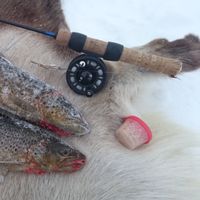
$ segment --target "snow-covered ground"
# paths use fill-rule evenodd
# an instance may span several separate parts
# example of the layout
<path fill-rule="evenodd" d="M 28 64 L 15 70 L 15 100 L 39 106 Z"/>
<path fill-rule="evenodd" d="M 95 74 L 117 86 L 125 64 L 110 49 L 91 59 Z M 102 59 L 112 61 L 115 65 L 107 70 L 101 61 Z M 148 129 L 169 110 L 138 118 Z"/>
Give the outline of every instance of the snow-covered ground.
<path fill-rule="evenodd" d="M 194 0 L 187 1 L 179 0 L 169 0 L 165 1 L 157 0 L 115 0 L 111 1 L 105 0 L 86 0 L 82 1 L 78 0 L 62 0 L 66 17 L 72 31 L 77 31 L 96 38 L 118 42 L 130 47 L 143 45 L 153 39 L 158 38 L 165 38 L 172 40 L 180 38 L 189 33 L 200 35 L 200 28 L 199 24 L 200 14 L 199 10 L 200 6 L 200 0 Z M 200 70 L 194 72 L 185 74 L 179 76 L 179 79 L 171 81 L 159 80 L 159 82 L 149 79 L 148 86 L 144 87 L 144 93 L 137 99 L 138 103 L 138 112 L 164 112 L 170 117 L 174 119 L 178 122 L 188 127 L 200 130 L 200 125 L 199 121 L 200 117 Z M 152 95 L 153 90 L 156 92 Z"/>
<path fill-rule="evenodd" d="M 86 0 L 82 1 L 78 0 L 62 0 L 64 3 L 64 9 L 70 26 L 73 31 L 79 31 L 94 37 L 102 39 L 118 41 L 128 46 L 135 46 L 143 44 L 157 37 L 165 37 L 171 40 L 180 37 L 182 37 L 190 32 L 197 34 L 200 34 L 200 28 L 199 24 L 200 14 L 199 10 L 200 6 L 200 0 L 123 0 Z"/>

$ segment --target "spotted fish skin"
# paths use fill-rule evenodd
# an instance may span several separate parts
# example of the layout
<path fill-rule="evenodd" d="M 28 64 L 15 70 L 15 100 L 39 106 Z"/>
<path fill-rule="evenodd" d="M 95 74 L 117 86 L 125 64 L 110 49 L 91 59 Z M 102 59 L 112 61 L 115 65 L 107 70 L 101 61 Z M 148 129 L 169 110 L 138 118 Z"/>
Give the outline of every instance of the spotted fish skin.
<path fill-rule="evenodd" d="M 35 124 L 39 125 L 52 131 L 56 133 L 60 136 L 64 136 L 73 135 L 79 136 L 84 135 L 90 132 L 88 124 L 75 107 L 61 94 L 49 85 L 43 82 L 38 79 L 33 77 L 26 73 L 16 67 L 6 59 L 0 55 L 0 108 L 8 111 L 15 115 L 19 116 L 23 119 Z"/>
<path fill-rule="evenodd" d="M 51 172 L 64 172 L 68 173 L 76 171 L 81 169 L 85 165 L 86 157 L 82 153 L 63 142 L 61 139 L 50 132 L 37 126 L 33 125 L 14 116 L 7 116 L 3 114 L 0 114 L 0 166 L 2 165 L 8 169 L 8 171 L 21 171 L 29 173 L 40 174 Z"/>

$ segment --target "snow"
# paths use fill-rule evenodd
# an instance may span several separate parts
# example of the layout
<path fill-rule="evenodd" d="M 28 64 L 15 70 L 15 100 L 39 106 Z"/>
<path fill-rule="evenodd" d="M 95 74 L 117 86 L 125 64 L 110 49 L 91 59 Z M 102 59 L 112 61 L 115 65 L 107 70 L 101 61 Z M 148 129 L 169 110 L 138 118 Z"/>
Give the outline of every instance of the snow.
<path fill-rule="evenodd" d="M 199 6 L 200 8 L 200 1 L 196 0 L 169 0 L 165 1 L 159 0 L 117 0 L 110 1 L 106 0 L 86 0 L 82 1 L 78 0 L 62 0 L 64 3 L 64 8 L 71 30 L 82 32 L 88 35 L 101 39 L 110 40 L 120 42 L 128 46 L 138 46 L 158 37 L 164 37 L 172 40 L 181 37 L 190 32 L 196 34 L 200 34 L 200 27 L 198 21 L 200 18 Z"/>
<path fill-rule="evenodd" d="M 115 41 L 123 44 L 129 47 L 142 45 L 156 38 L 165 38 L 172 40 L 180 38 L 189 33 L 200 35 L 200 28 L 198 20 L 200 17 L 199 7 L 200 9 L 200 1 L 196 0 L 185 1 L 181 0 L 169 0 L 165 1 L 157 0 L 115 0 L 111 1 L 101 0 L 86 0 L 82 1 L 78 0 L 62 0 L 63 8 L 71 30 L 83 33 L 89 36 L 108 41 Z M 200 94 L 199 90 L 200 82 L 200 70 L 193 72 L 184 74 L 179 76 L 179 79 L 173 81 L 159 80 L 159 87 L 157 82 L 150 80 L 146 91 L 138 100 L 138 108 L 140 113 L 145 112 L 163 112 L 177 122 L 182 124 L 187 127 L 195 129 L 199 131 L 200 127 L 199 118 L 200 120 Z M 155 90 L 155 95 L 151 95 L 153 90 Z"/>

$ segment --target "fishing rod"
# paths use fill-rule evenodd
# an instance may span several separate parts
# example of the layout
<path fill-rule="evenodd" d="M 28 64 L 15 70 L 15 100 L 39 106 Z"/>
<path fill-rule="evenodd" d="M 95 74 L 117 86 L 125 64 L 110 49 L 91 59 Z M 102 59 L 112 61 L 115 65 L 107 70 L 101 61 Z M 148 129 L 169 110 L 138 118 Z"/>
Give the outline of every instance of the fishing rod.
<path fill-rule="evenodd" d="M 58 44 L 66 46 L 71 49 L 80 53 L 85 53 L 72 60 L 70 64 L 66 73 L 66 79 L 68 84 L 73 91 L 79 94 L 88 96 L 89 97 L 98 92 L 103 88 L 106 82 L 106 66 L 102 59 L 112 61 L 120 61 L 138 66 L 143 67 L 152 71 L 157 72 L 163 73 L 171 76 L 175 76 L 182 71 L 182 62 L 176 59 L 168 58 L 151 54 L 145 53 L 135 49 L 131 48 L 124 47 L 123 45 L 113 42 L 107 42 L 100 40 L 88 37 L 85 35 L 80 33 L 68 31 L 62 23 L 59 28 L 58 33 L 46 31 L 26 25 L 17 23 L 9 20 L 0 19 L 1 23 L 7 24 L 42 34 L 56 39 Z"/>

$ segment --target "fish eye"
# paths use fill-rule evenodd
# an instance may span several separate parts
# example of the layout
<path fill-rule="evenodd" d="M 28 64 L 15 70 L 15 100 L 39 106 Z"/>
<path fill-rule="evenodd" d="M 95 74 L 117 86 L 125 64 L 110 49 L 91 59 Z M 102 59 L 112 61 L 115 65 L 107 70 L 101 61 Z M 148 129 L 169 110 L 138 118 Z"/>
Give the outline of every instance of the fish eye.
<path fill-rule="evenodd" d="M 71 116 L 72 116 L 76 118 L 80 118 L 80 114 L 73 108 L 71 108 L 70 112 Z"/>
<path fill-rule="evenodd" d="M 59 154 L 62 156 L 67 156 L 69 153 L 70 152 L 66 149 L 61 149 L 60 151 L 59 149 Z"/>

